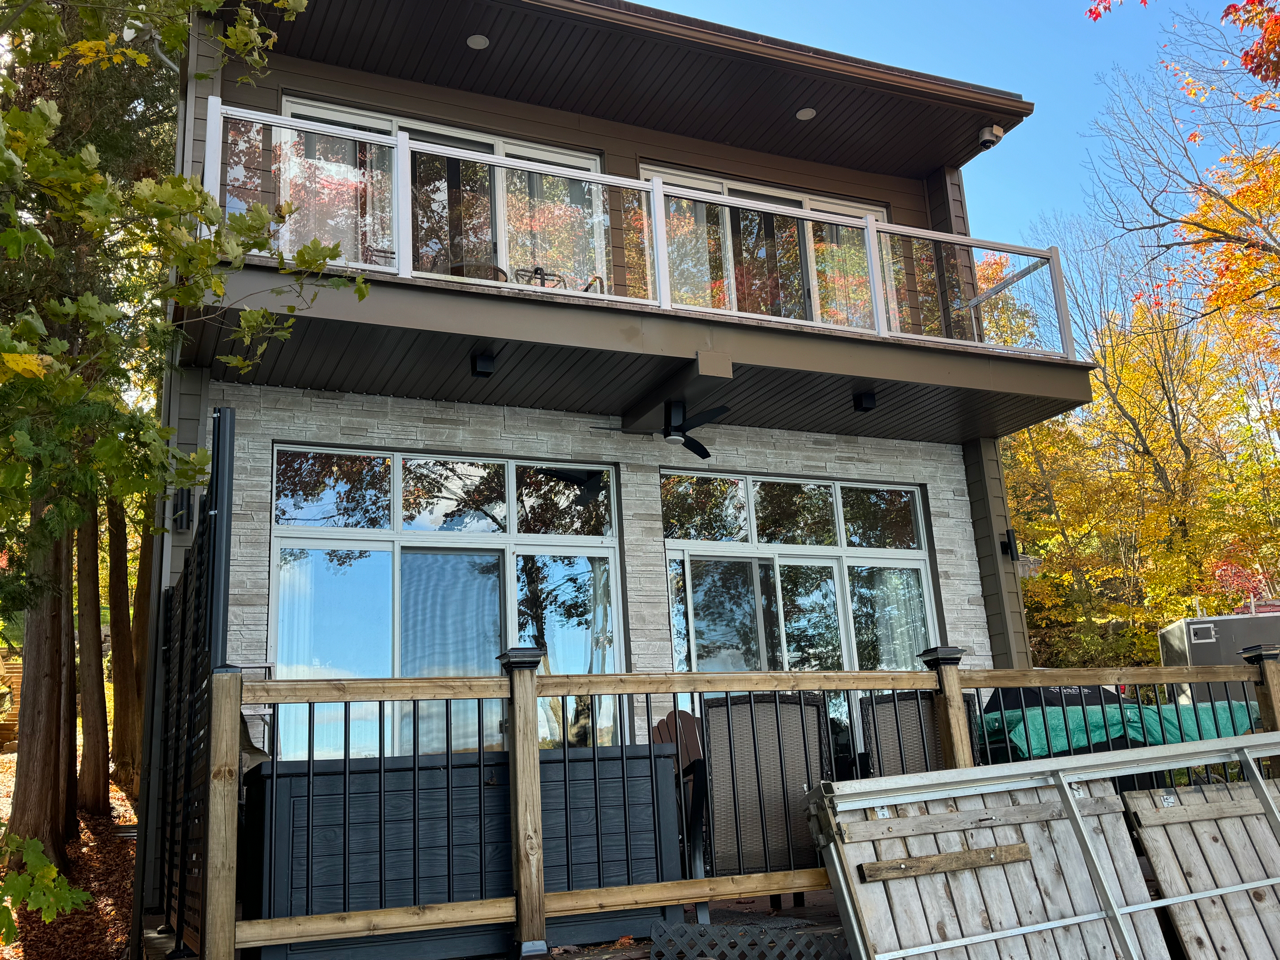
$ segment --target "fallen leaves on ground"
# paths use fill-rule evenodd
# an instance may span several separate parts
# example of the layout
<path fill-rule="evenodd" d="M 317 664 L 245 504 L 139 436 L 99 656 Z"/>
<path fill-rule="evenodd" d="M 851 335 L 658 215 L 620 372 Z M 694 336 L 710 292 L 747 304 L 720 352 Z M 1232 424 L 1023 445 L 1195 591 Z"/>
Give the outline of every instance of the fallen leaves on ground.
<path fill-rule="evenodd" d="M 92 899 L 85 909 L 60 918 L 51 924 L 45 925 L 37 914 L 21 910 L 18 919 L 20 940 L 0 950 L 1 960 L 118 960 L 126 948 L 131 921 L 135 841 L 112 835 L 116 824 L 137 824 L 132 804 L 116 785 L 111 785 L 112 817 L 93 817 L 80 813 L 80 835 L 68 844 L 68 877 L 73 885 L 89 892 Z M 12 795 L 14 770 L 13 755 L 5 755 L 0 765 L 0 796 L 8 797 Z"/>

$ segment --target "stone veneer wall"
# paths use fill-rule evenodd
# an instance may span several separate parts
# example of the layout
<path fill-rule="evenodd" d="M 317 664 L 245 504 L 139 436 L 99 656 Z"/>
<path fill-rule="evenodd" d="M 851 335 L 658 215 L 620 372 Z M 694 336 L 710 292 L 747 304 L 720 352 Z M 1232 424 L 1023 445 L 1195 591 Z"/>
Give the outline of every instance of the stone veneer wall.
<path fill-rule="evenodd" d="M 648 436 L 633 436 L 598 428 L 618 425 L 616 419 L 547 411 L 212 382 L 209 386 L 209 406 L 232 406 L 237 410 L 229 652 L 232 662 L 261 662 L 267 656 L 271 463 L 272 442 L 337 444 L 496 457 L 560 459 L 618 464 L 620 476 L 620 509 L 629 669 L 639 672 L 671 670 L 671 643 L 659 494 L 659 468 L 683 467 L 927 485 L 948 643 L 969 648 L 973 666 L 990 666 L 990 647 L 961 448 L 956 446 L 712 425 L 697 434 L 713 452 L 706 463 Z"/>

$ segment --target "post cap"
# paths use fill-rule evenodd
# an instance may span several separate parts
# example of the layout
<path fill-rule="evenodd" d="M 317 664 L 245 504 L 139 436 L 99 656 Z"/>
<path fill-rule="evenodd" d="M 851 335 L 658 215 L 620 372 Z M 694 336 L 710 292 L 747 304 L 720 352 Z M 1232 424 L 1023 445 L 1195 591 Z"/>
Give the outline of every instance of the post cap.
<path fill-rule="evenodd" d="M 536 646 L 516 647 L 509 648 L 497 657 L 505 672 L 509 673 L 514 670 L 529 670 L 536 669 L 541 663 L 546 652 L 540 647 Z"/>
<path fill-rule="evenodd" d="M 936 670 L 939 666 L 958 666 L 963 658 L 968 652 L 967 648 L 952 646 L 940 646 L 927 649 L 918 655 L 927 668 Z"/>
<path fill-rule="evenodd" d="M 1272 643 L 1264 643 L 1248 646 L 1239 651 L 1240 654 L 1249 665 L 1257 665 L 1264 661 L 1280 660 L 1280 645 Z"/>

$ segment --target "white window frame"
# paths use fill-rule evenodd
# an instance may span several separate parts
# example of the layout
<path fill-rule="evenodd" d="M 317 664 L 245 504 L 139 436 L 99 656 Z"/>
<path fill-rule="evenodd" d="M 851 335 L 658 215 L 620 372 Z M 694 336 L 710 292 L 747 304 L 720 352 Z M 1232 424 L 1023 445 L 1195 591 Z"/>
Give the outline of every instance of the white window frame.
<path fill-rule="evenodd" d="M 785 206 L 795 206 L 799 216 L 805 212 L 817 214 L 820 221 L 823 212 L 852 217 L 872 216 L 883 222 L 888 222 L 888 210 L 885 206 L 835 198 L 692 171 L 652 164 L 640 164 L 640 180 L 651 180 L 658 175 L 665 184 L 719 194 L 734 203 L 740 203 L 749 209 L 751 201 L 731 196 L 734 190 L 755 194 Z M 806 322 L 820 323 L 821 308 L 817 298 L 819 290 L 811 219 L 802 219 L 804 243 L 800 246 L 805 285 Z M 728 310 L 719 312 L 739 313 L 731 244 L 725 244 L 723 254 L 728 282 Z M 728 237 L 730 233 L 727 208 L 722 207 L 720 214 L 722 235 Z"/>
<path fill-rule="evenodd" d="M 661 477 L 674 476 L 714 477 L 741 481 L 746 499 L 747 542 L 665 539 L 667 564 L 663 565 L 667 583 L 669 616 L 671 608 L 670 561 L 679 560 L 682 564 L 685 592 L 684 603 L 690 670 L 697 672 L 697 657 L 690 561 L 696 559 L 749 560 L 774 564 L 774 587 L 783 670 L 790 670 L 782 599 L 780 567 L 785 564 L 834 565 L 845 670 L 859 670 L 848 582 L 848 568 L 865 566 L 919 570 L 928 632 L 927 647 L 939 645 L 938 619 L 932 581 L 922 489 L 919 485 L 826 478 L 759 475 L 717 472 L 713 473 L 665 468 Z M 837 538 L 836 546 L 778 544 L 759 541 L 755 524 L 753 486 L 757 482 L 818 484 L 831 487 Z M 919 545 L 916 549 L 887 549 L 848 546 L 840 490 L 844 487 L 912 492 Z M 755 580 L 758 631 L 764 631 L 758 574 Z M 767 669 L 767 655 L 761 632 L 761 669 Z M 673 670 L 680 669 L 675 660 L 672 646 Z"/>
<path fill-rule="evenodd" d="M 330 447 L 282 442 L 273 445 L 271 457 L 271 483 L 267 663 L 278 664 L 278 612 L 280 550 L 285 548 L 390 550 L 392 554 L 392 677 L 401 677 L 401 549 L 417 547 L 498 553 L 502 556 L 501 597 L 504 618 L 501 626 L 500 651 L 519 644 L 516 559 L 517 555 L 598 556 L 607 558 L 610 565 L 610 598 L 613 618 L 615 671 L 625 673 L 629 661 L 625 617 L 622 605 L 620 550 L 618 471 L 608 464 L 472 456 L 465 453 L 433 451 L 410 452 L 348 447 Z M 281 524 L 274 522 L 276 498 L 276 458 L 279 451 L 382 457 L 391 458 L 391 525 L 384 530 Z M 423 531 L 404 528 L 401 468 L 404 459 L 456 460 L 471 463 L 504 463 L 507 500 L 507 531 L 502 533 L 471 533 L 460 531 Z M 602 537 L 519 533 L 514 530 L 517 522 L 516 466 L 605 471 L 610 475 L 610 534 Z"/>

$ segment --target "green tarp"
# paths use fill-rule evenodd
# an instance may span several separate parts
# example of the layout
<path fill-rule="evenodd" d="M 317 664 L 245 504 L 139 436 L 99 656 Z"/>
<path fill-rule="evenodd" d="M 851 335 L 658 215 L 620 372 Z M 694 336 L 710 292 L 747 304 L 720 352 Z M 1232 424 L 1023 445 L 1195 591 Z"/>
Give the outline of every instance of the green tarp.
<path fill-rule="evenodd" d="M 986 736 L 992 744 L 1002 741 L 1009 743 L 1011 760 L 1038 758 L 1074 750 L 1087 750 L 1090 740 L 1095 746 L 1119 739 L 1126 747 L 1186 742 L 1245 734 L 1258 729 L 1259 717 L 1256 704 L 1251 702 L 1219 701 L 1213 703 L 1146 705 L 1133 703 L 1075 706 L 1038 706 L 1000 711 L 983 713 Z"/>

